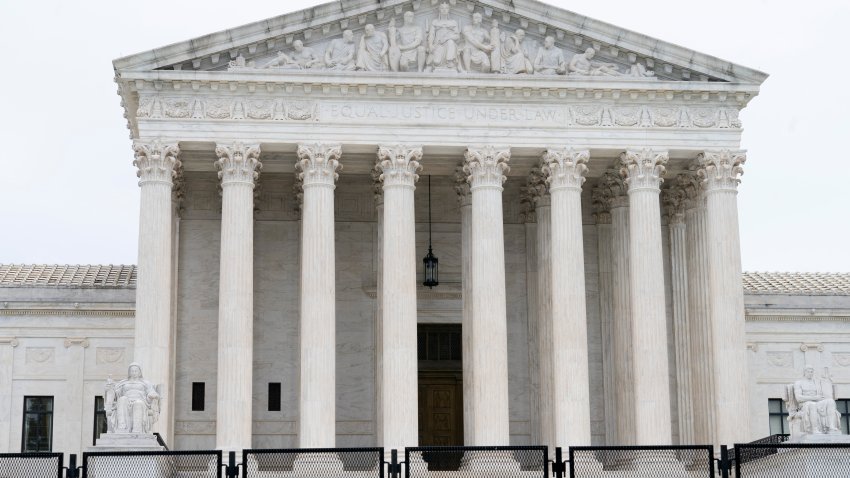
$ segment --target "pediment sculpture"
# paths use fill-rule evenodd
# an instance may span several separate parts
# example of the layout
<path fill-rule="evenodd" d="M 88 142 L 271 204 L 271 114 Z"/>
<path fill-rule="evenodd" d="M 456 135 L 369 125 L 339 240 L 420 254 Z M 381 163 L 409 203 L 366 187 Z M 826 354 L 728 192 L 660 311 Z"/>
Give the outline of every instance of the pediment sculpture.
<path fill-rule="evenodd" d="M 632 54 L 630 67 L 600 60 L 595 48 L 587 48 L 571 55 L 557 44 L 554 36 L 549 35 L 542 38 L 542 44 L 537 40 L 530 38 L 526 30 L 502 25 L 494 17 L 485 25 L 483 14 L 478 10 L 456 14 L 448 3 L 440 3 L 435 12 L 417 14 L 412 11 L 403 12 L 400 23 L 395 17 L 390 18 L 385 29 L 373 23 L 366 23 L 358 39 L 352 29 L 346 29 L 337 37 L 319 39 L 314 46 L 306 46 L 300 38 L 293 41 L 291 51 L 276 51 L 276 56 L 270 59 L 247 60 L 240 55 L 229 63 L 228 71 L 261 69 L 282 70 L 316 70 L 437 73 L 469 73 L 514 75 L 518 74 L 594 78 L 614 77 L 656 80 L 656 74 Z"/>
<path fill-rule="evenodd" d="M 829 442 L 833 441 L 844 442 L 848 437 L 842 434 L 840 427 L 841 414 L 837 410 L 835 399 L 835 387 L 826 368 L 822 377 L 816 377 L 814 367 L 806 366 L 804 370 L 804 377 L 786 386 L 785 401 L 791 433 L 790 442 Z"/>

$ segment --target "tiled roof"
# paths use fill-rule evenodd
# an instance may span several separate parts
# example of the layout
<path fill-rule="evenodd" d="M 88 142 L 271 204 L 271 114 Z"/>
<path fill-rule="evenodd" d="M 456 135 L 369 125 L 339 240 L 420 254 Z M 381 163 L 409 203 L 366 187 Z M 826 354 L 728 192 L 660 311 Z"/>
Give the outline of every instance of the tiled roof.
<path fill-rule="evenodd" d="M 134 288 L 136 284 L 136 265 L 30 265 L 0 264 L 0 287 L 54 287 L 77 288 Z"/>
<path fill-rule="evenodd" d="M 754 294 L 803 295 L 850 295 L 850 273 L 774 273 L 751 272 L 742 274 L 745 293 Z"/>

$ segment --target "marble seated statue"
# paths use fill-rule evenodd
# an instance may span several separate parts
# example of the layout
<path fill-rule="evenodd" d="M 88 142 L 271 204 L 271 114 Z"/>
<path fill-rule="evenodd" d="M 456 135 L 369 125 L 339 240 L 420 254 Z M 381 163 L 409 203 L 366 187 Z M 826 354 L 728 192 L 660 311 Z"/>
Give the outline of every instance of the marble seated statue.
<path fill-rule="evenodd" d="M 159 386 L 155 386 L 150 382 L 143 379 L 141 368 L 137 363 L 132 363 L 128 368 L 128 377 L 116 383 L 109 378 L 106 382 L 104 407 L 107 419 L 107 433 L 124 434 L 150 434 L 152 425 L 156 422 L 159 416 L 161 391 Z"/>
<path fill-rule="evenodd" d="M 791 441 L 799 441 L 811 436 L 822 435 L 840 435 L 840 414 L 836 409 L 834 385 L 827 372 L 823 378 L 816 378 L 813 366 L 807 366 L 804 370 L 804 378 L 786 386 L 785 404 L 789 414 L 788 418 L 791 434 Z"/>

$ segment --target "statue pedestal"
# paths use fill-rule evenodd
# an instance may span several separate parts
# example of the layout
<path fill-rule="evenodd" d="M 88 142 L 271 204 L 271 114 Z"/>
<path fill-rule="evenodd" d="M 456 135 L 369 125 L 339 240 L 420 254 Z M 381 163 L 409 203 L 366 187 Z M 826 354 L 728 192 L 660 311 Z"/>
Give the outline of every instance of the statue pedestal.
<path fill-rule="evenodd" d="M 834 433 L 832 434 L 808 434 L 788 441 L 789 444 L 846 444 L 848 447 L 849 452 L 850 450 L 850 435 L 846 435 L 838 433 Z"/>
<path fill-rule="evenodd" d="M 127 433 L 105 433 L 96 441 L 96 445 L 88 450 L 93 452 L 114 451 L 163 451 L 165 448 L 158 443 L 155 435 L 151 434 Z"/>
<path fill-rule="evenodd" d="M 117 433 L 105 433 L 97 440 L 95 446 L 87 448 L 86 453 L 104 453 L 108 455 L 88 455 L 87 460 L 87 476 L 93 478 L 146 478 L 158 476 L 169 476 L 164 473 L 173 468 L 173 457 L 147 453 L 165 451 L 165 447 L 161 446 L 153 434 Z"/>

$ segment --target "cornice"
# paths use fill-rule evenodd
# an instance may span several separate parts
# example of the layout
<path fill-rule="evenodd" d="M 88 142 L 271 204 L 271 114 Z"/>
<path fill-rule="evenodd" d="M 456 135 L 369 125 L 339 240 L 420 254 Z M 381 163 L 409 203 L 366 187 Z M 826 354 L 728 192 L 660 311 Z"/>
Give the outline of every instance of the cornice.
<path fill-rule="evenodd" d="M 86 310 L 64 309 L 0 309 L 0 316 L 61 316 L 84 317 L 135 318 L 135 310 Z"/>

